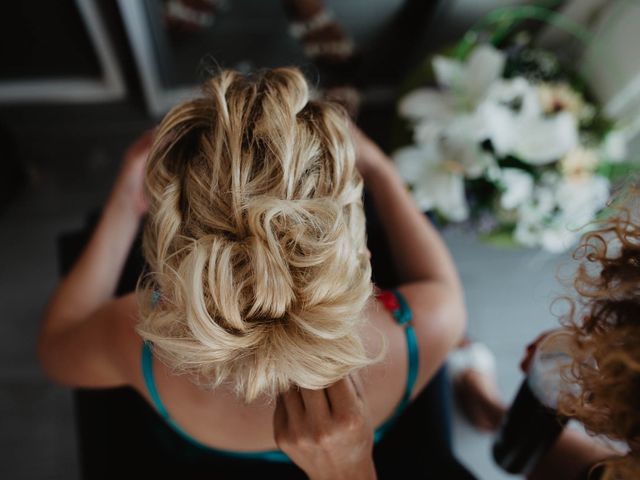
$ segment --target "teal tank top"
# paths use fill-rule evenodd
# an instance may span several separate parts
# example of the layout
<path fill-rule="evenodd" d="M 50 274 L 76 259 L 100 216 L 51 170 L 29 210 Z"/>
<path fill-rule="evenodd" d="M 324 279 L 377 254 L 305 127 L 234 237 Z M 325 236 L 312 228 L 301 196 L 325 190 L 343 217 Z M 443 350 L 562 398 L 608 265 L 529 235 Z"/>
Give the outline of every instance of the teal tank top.
<path fill-rule="evenodd" d="M 398 290 L 380 292 L 378 297 L 386 308 L 391 312 L 397 323 L 404 326 L 408 356 L 408 372 L 405 390 L 402 398 L 389 419 L 374 432 L 374 442 L 378 442 L 408 405 L 417 379 L 419 360 L 419 351 L 415 331 L 411 323 L 412 319 L 412 313 L 405 299 Z M 189 435 L 171 418 L 158 393 L 154 378 L 152 344 L 145 341 L 142 350 L 142 371 L 146 387 L 157 412 L 170 427 L 183 439 L 197 448 L 204 451 L 224 456 L 242 459 L 276 462 L 292 463 L 288 456 L 280 450 L 275 450 L 248 452 L 239 452 L 228 450 L 216 449 L 203 444 Z M 154 292 L 153 304 L 157 302 L 159 296 Z"/>

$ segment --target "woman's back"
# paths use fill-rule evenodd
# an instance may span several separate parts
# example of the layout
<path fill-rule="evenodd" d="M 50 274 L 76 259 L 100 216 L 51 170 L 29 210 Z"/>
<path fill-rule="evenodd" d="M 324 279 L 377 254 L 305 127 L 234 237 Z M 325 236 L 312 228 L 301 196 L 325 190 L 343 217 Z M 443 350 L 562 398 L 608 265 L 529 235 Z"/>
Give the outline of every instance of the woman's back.
<path fill-rule="evenodd" d="M 273 414 L 275 407 L 275 399 L 264 396 L 248 404 L 241 402 L 228 386 L 221 386 L 211 390 L 202 388 L 186 375 L 176 375 L 158 359 L 154 358 L 152 374 L 158 397 L 177 426 L 191 437 L 202 444 L 216 449 L 237 452 L 275 450 L 276 446 L 273 434 Z M 391 314 L 377 301 L 373 301 L 368 313 L 367 324 L 363 329 L 363 334 L 370 343 L 369 348 L 374 351 L 380 348 L 381 333 L 384 337 L 386 345 L 385 358 L 358 373 L 371 410 L 373 423 L 377 426 L 381 426 L 392 417 L 406 390 L 408 369 L 406 336 L 403 327 L 397 324 Z M 132 327 L 128 332 L 132 339 L 122 343 L 130 346 L 126 354 L 131 372 L 131 385 L 157 410 L 157 401 L 153 398 L 145 381 L 142 363 L 143 342 Z M 417 394 L 424 385 L 416 385 L 413 392 Z"/>
<path fill-rule="evenodd" d="M 167 115 L 157 131 L 148 160 L 133 148 L 87 249 L 53 297 L 43 325 L 38 352 L 49 376 L 67 385 L 99 387 L 133 385 L 182 435 L 210 447 L 232 451 L 262 451 L 276 448 L 271 425 L 275 395 L 297 386 L 318 390 L 353 373 L 361 377 L 375 423 L 380 427 L 405 403 L 408 390 L 416 395 L 434 374 L 462 334 L 465 318 L 461 287 L 451 259 L 441 239 L 417 209 L 384 153 L 350 125 L 343 112 L 333 105 L 309 100 L 308 84 L 296 69 L 277 69 L 252 78 L 226 71 L 205 84 L 204 96 L 182 104 Z M 362 195 L 363 179 L 379 213 L 400 280 L 399 297 L 372 300 L 371 267 L 366 249 Z M 110 298 L 148 201 L 148 210 L 143 244 L 148 266 L 135 296 Z M 147 199 L 143 199 L 139 181 L 144 167 Z M 359 150 L 356 160 L 352 136 Z"/>

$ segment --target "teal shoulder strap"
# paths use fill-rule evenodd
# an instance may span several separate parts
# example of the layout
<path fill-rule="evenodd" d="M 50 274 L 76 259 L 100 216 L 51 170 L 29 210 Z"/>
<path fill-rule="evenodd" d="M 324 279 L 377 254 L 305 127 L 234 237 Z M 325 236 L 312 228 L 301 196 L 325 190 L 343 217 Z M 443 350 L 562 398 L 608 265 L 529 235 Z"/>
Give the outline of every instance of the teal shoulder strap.
<path fill-rule="evenodd" d="M 393 290 L 393 294 L 396 300 L 398 306 L 390 311 L 397 323 L 404 326 L 408 358 L 408 370 L 405 391 L 401 400 L 395 409 L 393 415 L 380 427 L 375 431 L 374 440 L 376 442 L 380 440 L 384 434 L 395 422 L 398 417 L 405 409 L 408 405 L 416 382 L 419 366 L 419 349 L 416 334 L 411 322 L 413 318 L 412 312 L 404 296 L 398 290 Z"/>
<path fill-rule="evenodd" d="M 416 383 L 419 365 L 419 349 L 415 330 L 411 323 L 413 317 L 412 312 L 405 298 L 397 289 L 393 291 L 400 307 L 392 313 L 398 323 L 404 326 L 407 346 L 408 358 L 408 372 L 405 393 L 399 407 L 404 408 L 409 401 Z"/>
<path fill-rule="evenodd" d="M 149 342 L 145 342 L 142 351 L 142 368 L 145 384 L 154 405 L 157 411 L 173 430 L 185 440 L 195 447 L 202 450 L 221 455 L 241 459 L 273 461 L 271 462 L 291 463 L 289 457 L 281 451 L 277 450 L 270 451 L 250 452 L 238 452 L 216 449 L 206 446 L 183 431 L 171 418 L 166 408 L 161 400 L 155 384 L 153 372 L 153 361 L 152 344 Z"/>
<path fill-rule="evenodd" d="M 161 400 L 156 387 L 153 371 L 153 363 L 152 344 L 149 342 L 144 342 L 142 353 L 142 369 L 144 380 L 152 401 L 157 411 L 165 419 L 169 421 L 170 417 L 167 410 Z"/>

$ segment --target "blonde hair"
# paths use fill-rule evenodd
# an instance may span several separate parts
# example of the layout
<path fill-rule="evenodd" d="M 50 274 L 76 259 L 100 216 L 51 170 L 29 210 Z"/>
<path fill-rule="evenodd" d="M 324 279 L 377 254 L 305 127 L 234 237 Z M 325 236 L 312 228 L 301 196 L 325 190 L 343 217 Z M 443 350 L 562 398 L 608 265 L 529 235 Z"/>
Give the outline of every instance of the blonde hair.
<path fill-rule="evenodd" d="M 175 371 L 190 373 L 212 387 L 228 382 L 248 403 L 263 394 L 274 395 L 296 385 L 317 390 L 372 362 L 358 335 L 364 307 L 372 292 L 369 261 L 365 253 L 365 229 L 362 202 L 362 181 L 355 168 L 355 155 L 344 112 L 332 104 L 310 100 L 307 82 L 296 68 L 278 68 L 251 77 L 225 70 L 203 84 L 203 95 L 171 109 L 159 127 L 145 172 L 150 208 L 143 243 L 149 271 L 137 289 L 141 303 L 140 336 L 154 344 L 154 352 Z M 155 291 L 160 301 L 149 301 Z"/>

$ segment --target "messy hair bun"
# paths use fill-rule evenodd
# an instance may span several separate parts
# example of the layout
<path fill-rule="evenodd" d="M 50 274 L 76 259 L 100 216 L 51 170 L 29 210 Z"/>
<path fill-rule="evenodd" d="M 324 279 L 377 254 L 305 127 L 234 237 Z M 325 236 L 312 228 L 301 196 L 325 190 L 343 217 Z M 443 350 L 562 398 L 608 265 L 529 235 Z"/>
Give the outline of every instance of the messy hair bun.
<path fill-rule="evenodd" d="M 155 346 L 154 351 L 173 369 L 190 373 L 211 386 L 229 382 L 247 402 L 263 394 L 273 395 L 292 386 L 319 389 L 370 363 L 358 333 L 362 311 L 371 293 L 370 266 L 365 253 L 365 237 L 361 179 L 355 169 L 354 153 L 344 112 L 331 104 L 309 100 L 308 85 L 298 69 L 279 68 L 250 77 L 226 70 L 203 84 L 203 95 L 175 107 L 160 124 L 147 166 L 146 183 L 151 205 L 144 235 L 144 253 L 150 269 L 138 288 L 143 314 L 137 331 Z M 151 303 L 153 293 L 161 299 Z"/>

